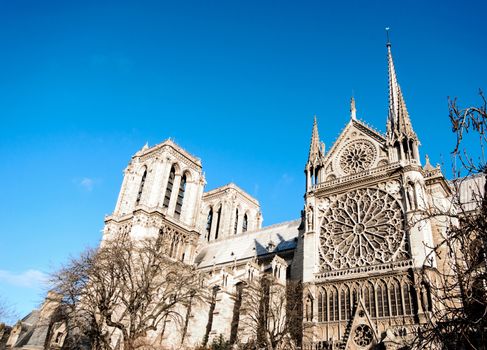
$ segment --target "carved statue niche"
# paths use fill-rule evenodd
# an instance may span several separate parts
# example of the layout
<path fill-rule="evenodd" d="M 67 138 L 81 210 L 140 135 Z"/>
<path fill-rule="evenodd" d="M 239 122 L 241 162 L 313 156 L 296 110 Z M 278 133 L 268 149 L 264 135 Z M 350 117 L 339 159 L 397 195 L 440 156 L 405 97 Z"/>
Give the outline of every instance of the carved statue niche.
<path fill-rule="evenodd" d="M 314 209 L 312 205 L 310 204 L 309 204 L 306 209 L 306 216 L 307 230 L 308 232 L 313 230 L 314 226 Z"/>
<path fill-rule="evenodd" d="M 413 183 L 409 181 L 406 185 L 405 189 L 408 208 L 411 210 L 415 210 L 417 207 L 417 201 L 415 192 L 415 188 Z"/>

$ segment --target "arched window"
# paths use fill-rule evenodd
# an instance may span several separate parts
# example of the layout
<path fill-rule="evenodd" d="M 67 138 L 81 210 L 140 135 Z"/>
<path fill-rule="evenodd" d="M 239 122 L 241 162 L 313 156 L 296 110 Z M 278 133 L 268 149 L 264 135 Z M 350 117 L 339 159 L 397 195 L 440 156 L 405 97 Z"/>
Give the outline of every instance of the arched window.
<path fill-rule="evenodd" d="M 211 207 L 210 210 L 208 214 L 206 227 L 207 241 L 210 241 L 211 228 L 212 224 L 213 216 L 213 211 Z"/>
<path fill-rule="evenodd" d="M 238 209 L 237 207 L 235 216 L 234 229 L 234 234 L 237 234 L 238 226 Z"/>
<path fill-rule="evenodd" d="M 306 321 L 312 321 L 313 315 L 313 302 L 311 296 L 308 296 L 306 300 L 306 305 L 305 303 L 306 310 L 305 308 Z"/>
<path fill-rule="evenodd" d="M 387 288 L 384 282 L 380 281 L 377 288 L 378 313 L 379 318 L 380 317 L 385 317 L 389 316 L 389 310 L 388 297 Z"/>
<path fill-rule="evenodd" d="M 411 315 L 412 313 L 412 309 L 410 293 L 410 288 L 408 284 L 404 282 L 403 287 L 403 293 L 405 309 L 405 314 L 407 315 Z"/>
<path fill-rule="evenodd" d="M 328 307 L 327 302 L 328 304 L 327 291 L 325 290 L 323 290 L 322 298 L 323 308 L 323 314 L 322 321 L 328 321 Z"/>
<path fill-rule="evenodd" d="M 341 290 L 340 301 L 340 316 L 341 320 L 348 320 L 349 318 L 350 297 L 350 293 L 347 287 L 345 287 L 345 288 Z"/>
<path fill-rule="evenodd" d="M 376 310 L 375 301 L 374 288 L 373 284 L 369 282 L 365 285 L 363 294 L 366 308 L 369 313 L 370 316 L 375 318 L 376 316 Z"/>
<path fill-rule="evenodd" d="M 403 315 L 402 305 L 401 298 L 401 293 L 400 286 L 399 282 L 395 279 L 393 279 L 393 282 L 390 289 L 391 311 L 392 316 Z"/>
<path fill-rule="evenodd" d="M 329 310 L 330 308 L 329 317 L 330 321 L 338 321 L 339 319 L 339 315 L 338 290 L 334 287 L 331 292 L 329 294 Z"/>
<path fill-rule="evenodd" d="M 242 232 L 246 232 L 248 228 L 248 218 L 246 213 L 243 218 L 242 231 Z"/>
<path fill-rule="evenodd" d="M 323 322 L 323 291 L 320 291 L 318 295 L 318 322 Z"/>
<path fill-rule="evenodd" d="M 179 218 L 181 214 L 183 203 L 187 178 L 185 173 L 182 177 L 181 179 L 179 188 L 177 200 L 175 210 L 175 218 Z"/>
<path fill-rule="evenodd" d="M 219 231 L 220 222 L 221 216 L 222 208 L 221 205 L 217 213 L 217 220 L 215 234 L 215 240 L 218 239 Z"/>
<path fill-rule="evenodd" d="M 142 195 L 144 187 L 147 174 L 147 169 L 145 169 L 143 174 L 141 180 L 140 184 L 139 189 L 136 200 L 136 204 L 137 206 L 140 202 Z"/>
<path fill-rule="evenodd" d="M 167 185 L 166 187 L 165 198 L 164 196 L 163 207 L 168 209 L 173 187 L 175 178 L 175 170 L 174 166 L 172 166 L 170 172 Z"/>

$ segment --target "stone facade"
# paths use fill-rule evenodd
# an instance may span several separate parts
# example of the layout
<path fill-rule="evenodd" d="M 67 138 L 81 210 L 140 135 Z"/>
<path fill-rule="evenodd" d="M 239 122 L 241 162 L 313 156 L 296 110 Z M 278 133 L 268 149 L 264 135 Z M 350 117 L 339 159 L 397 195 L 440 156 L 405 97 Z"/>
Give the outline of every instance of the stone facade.
<path fill-rule="evenodd" d="M 319 138 L 317 119 L 314 121 L 308 160 L 305 166 L 305 203 L 300 219 L 262 228 L 262 215 L 258 201 L 233 183 L 205 192 L 205 182 L 201 161 L 168 139 L 155 147 L 145 146 L 133 156 L 125 171 L 120 193 L 113 214 L 105 218 L 103 241 L 125 235 L 138 239 L 166 235 L 171 245 L 168 255 L 172 258 L 197 267 L 206 277 L 206 284 L 213 294 L 212 301 L 191 311 L 185 345 L 189 347 L 200 344 L 208 329 L 210 339 L 222 335 L 228 340 L 236 335 L 243 342 L 255 336 L 245 319 L 249 314 L 236 312 L 246 303 L 241 286 L 251 284 L 264 274 L 271 274 L 283 288 L 291 281 L 301 281 L 304 286 L 302 302 L 303 347 L 310 349 L 370 349 L 380 343 L 387 348 L 394 348 L 405 342 L 427 318 L 433 299 L 419 273 L 424 267 L 433 270 L 443 268 L 429 248 L 441 240 L 450 222 L 446 217 L 424 218 L 422 214 L 433 208 L 449 209 L 452 186 L 446 181 L 439 168 L 431 166 L 428 159 L 422 167 L 419 151 L 419 139 L 414 131 L 396 75 L 389 43 L 387 49 L 389 76 L 389 111 L 386 134 L 382 134 L 358 119 L 354 100 L 351 101 L 350 119 L 334 144 L 327 151 Z M 180 347 L 179 328 L 175 325 L 157 340 L 168 348 Z"/>

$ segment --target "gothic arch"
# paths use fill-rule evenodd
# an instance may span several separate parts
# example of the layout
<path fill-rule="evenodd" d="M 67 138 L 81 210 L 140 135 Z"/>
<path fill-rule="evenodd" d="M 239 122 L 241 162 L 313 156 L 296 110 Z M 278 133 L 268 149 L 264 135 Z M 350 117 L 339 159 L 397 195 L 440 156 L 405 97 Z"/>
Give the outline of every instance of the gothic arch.
<path fill-rule="evenodd" d="M 135 205 L 139 205 L 139 204 L 141 201 L 144 190 L 144 189 L 146 182 L 148 173 L 148 169 L 147 165 L 143 165 L 138 172 L 141 176 L 139 184 L 138 191 L 136 199 Z"/>

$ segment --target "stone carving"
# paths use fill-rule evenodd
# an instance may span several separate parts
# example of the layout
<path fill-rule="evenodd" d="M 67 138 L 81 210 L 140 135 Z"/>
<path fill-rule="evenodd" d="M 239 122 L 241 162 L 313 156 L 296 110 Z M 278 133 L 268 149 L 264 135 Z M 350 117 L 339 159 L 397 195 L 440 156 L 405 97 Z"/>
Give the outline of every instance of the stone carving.
<path fill-rule="evenodd" d="M 314 227 L 314 209 L 312 205 L 310 204 L 309 204 L 306 210 L 307 232 L 312 231 Z"/>
<path fill-rule="evenodd" d="M 392 196 L 384 191 L 374 188 L 367 188 L 348 192 L 336 198 L 322 216 L 320 239 L 320 252 L 323 270 L 329 270 L 353 268 L 359 266 L 381 264 L 409 257 L 406 251 L 406 238 L 403 215 L 400 203 Z"/>
<path fill-rule="evenodd" d="M 372 329 L 367 325 L 363 324 L 360 324 L 355 328 L 353 336 L 353 342 L 360 347 L 366 347 L 370 345 L 372 343 L 373 337 Z"/>
<path fill-rule="evenodd" d="M 411 210 L 417 209 L 416 208 L 416 197 L 414 191 L 414 186 L 412 183 L 408 183 L 406 186 L 406 196 L 408 204 L 408 208 Z"/>
<path fill-rule="evenodd" d="M 393 180 L 386 183 L 385 188 L 386 192 L 387 192 L 392 195 L 395 195 L 399 193 L 401 188 L 401 184 L 397 180 Z"/>
<path fill-rule="evenodd" d="M 376 150 L 373 144 L 366 140 L 357 140 L 347 145 L 341 153 L 339 159 L 339 164 L 342 171 L 346 174 L 351 174 L 359 172 L 370 168 L 375 160 L 376 156 Z"/>

